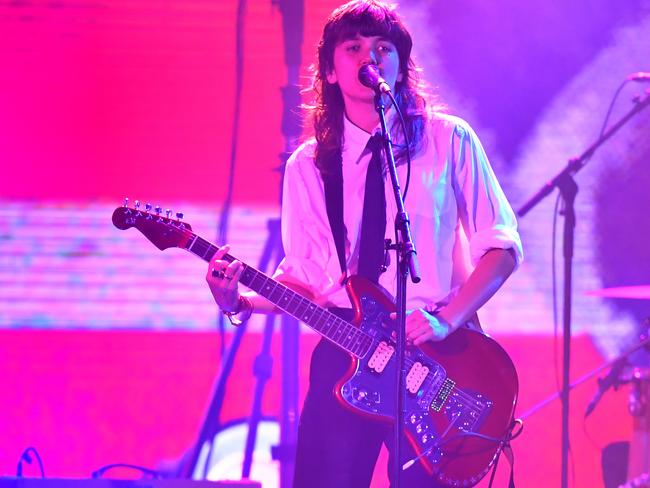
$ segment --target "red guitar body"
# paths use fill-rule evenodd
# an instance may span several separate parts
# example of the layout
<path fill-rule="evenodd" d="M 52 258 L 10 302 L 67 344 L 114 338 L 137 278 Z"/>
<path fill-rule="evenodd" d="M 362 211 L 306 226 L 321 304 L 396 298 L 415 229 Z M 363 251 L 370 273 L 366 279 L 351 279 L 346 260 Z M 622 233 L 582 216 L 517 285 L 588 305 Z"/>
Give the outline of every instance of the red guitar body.
<path fill-rule="evenodd" d="M 428 342 L 418 347 L 407 348 L 405 360 L 407 375 L 413 378 L 410 389 L 407 381 L 405 400 L 404 430 L 425 468 L 441 483 L 451 486 L 473 486 L 488 472 L 513 424 L 514 412 L 518 391 L 518 381 L 516 371 L 508 355 L 495 341 L 478 331 L 460 328 L 441 342 Z M 395 323 L 388 318 L 394 307 L 392 299 L 371 283 L 360 277 L 351 277 L 348 283 L 348 293 L 355 309 L 354 324 L 373 337 L 376 346 L 361 357 L 352 356 L 350 370 L 337 386 L 336 397 L 346 406 L 365 415 L 393 421 L 396 401 L 394 393 L 395 363 L 391 356 L 383 368 L 377 366 L 377 351 L 384 342 L 388 347 L 381 347 L 391 352 L 395 346 L 392 339 Z"/>

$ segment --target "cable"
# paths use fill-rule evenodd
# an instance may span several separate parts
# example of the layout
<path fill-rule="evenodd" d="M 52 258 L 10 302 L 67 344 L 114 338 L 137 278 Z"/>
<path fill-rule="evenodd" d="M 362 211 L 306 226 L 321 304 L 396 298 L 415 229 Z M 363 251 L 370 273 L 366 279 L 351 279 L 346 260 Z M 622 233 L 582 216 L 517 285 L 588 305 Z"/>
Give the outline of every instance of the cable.
<path fill-rule="evenodd" d="M 101 467 L 91 473 L 91 477 L 94 479 L 102 478 L 105 472 L 118 467 L 133 469 L 141 472 L 146 475 L 148 475 L 153 478 L 159 479 L 163 477 L 162 473 L 148 468 L 136 465 L 125 463 L 113 463 Z"/>
<path fill-rule="evenodd" d="M 402 130 L 406 147 L 407 167 L 407 171 L 406 182 L 404 187 L 403 196 L 403 200 L 405 203 L 407 195 L 410 182 L 411 170 L 410 142 L 408 136 L 404 119 L 401 111 L 392 93 L 389 90 L 387 93 L 399 117 Z"/>
<path fill-rule="evenodd" d="M 620 84 L 615 93 L 611 101 L 606 114 L 599 136 L 601 139 L 606 129 L 607 123 L 610 117 L 616 100 L 620 93 L 622 89 L 631 79 L 627 78 Z"/>
<path fill-rule="evenodd" d="M 32 464 L 32 459 L 28 453 L 32 452 L 37 461 L 39 466 L 41 477 L 45 479 L 44 469 L 41 457 L 40 456 L 34 447 L 30 446 L 24 450 L 19 459 L 17 466 L 16 477 L 23 477 L 23 467 L 22 465 L 23 461 L 27 462 L 28 464 Z"/>
<path fill-rule="evenodd" d="M 464 437 L 476 437 L 496 443 L 500 444 L 504 446 L 508 444 L 513 440 L 520 436 L 523 431 L 523 421 L 520 419 L 514 419 L 510 428 L 502 438 L 498 438 L 475 432 L 462 430 L 454 435 L 446 438 L 447 439 L 440 439 L 430 447 L 416 456 L 416 457 L 403 464 L 402 470 L 405 470 L 409 468 L 416 462 L 423 457 L 427 455 L 432 451 L 441 447 L 448 443 Z M 517 424 L 520 428 L 516 431 L 515 431 Z"/>

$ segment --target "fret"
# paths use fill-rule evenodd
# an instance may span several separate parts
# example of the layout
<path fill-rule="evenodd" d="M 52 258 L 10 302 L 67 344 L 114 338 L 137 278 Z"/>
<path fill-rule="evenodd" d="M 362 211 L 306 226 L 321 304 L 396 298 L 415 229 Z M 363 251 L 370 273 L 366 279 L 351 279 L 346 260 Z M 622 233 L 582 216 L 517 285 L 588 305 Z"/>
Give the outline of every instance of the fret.
<path fill-rule="evenodd" d="M 360 330 L 356 329 L 355 328 L 355 333 L 354 342 L 351 348 L 355 354 L 359 354 L 357 353 L 361 350 L 361 346 L 363 339 L 363 335 Z"/>
<path fill-rule="evenodd" d="M 321 308 L 319 310 L 319 315 L 315 321 L 311 324 L 314 329 L 320 331 L 322 330 L 322 325 L 324 324 L 328 317 L 330 313 Z"/>
<path fill-rule="evenodd" d="M 254 268 L 252 268 L 249 266 L 244 264 L 244 268 L 240 277 L 240 282 L 246 286 L 252 289 L 252 287 L 250 284 L 255 277 L 257 272 Z"/>
<path fill-rule="evenodd" d="M 191 251 L 191 249 L 194 244 L 198 238 L 198 236 L 192 233 L 189 233 L 192 238 L 193 239 L 188 239 L 187 243 L 185 247 L 186 249 Z"/>
<path fill-rule="evenodd" d="M 189 249 L 191 252 L 200 257 L 203 258 L 203 254 L 205 250 L 204 247 L 205 240 L 204 242 L 202 238 L 196 236 L 196 238 L 193 242 Z"/>
<path fill-rule="evenodd" d="M 301 296 L 296 306 L 296 316 L 300 318 L 300 320 L 304 322 L 308 322 L 310 315 L 308 313 L 308 309 L 310 302 L 302 297 Z"/>
<path fill-rule="evenodd" d="M 309 301 L 307 305 L 307 309 L 303 314 L 303 321 L 311 326 L 314 320 L 315 315 L 318 311 L 318 307 L 310 302 Z"/>
<path fill-rule="evenodd" d="M 289 288 L 285 294 L 283 298 L 285 301 L 285 310 L 291 313 L 295 318 L 300 318 L 296 316 L 296 309 L 300 302 L 300 296 L 291 290 Z"/>
<path fill-rule="evenodd" d="M 347 323 L 337 318 L 335 327 L 332 333 L 328 337 L 334 342 L 348 351 L 348 347 L 344 345 L 344 340 L 346 336 L 346 327 Z"/>
<path fill-rule="evenodd" d="M 350 344 L 352 336 L 352 331 L 351 331 L 346 327 L 343 335 L 341 339 L 341 345 L 349 350 L 351 346 Z"/>
<path fill-rule="evenodd" d="M 329 329 L 327 333 L 329 337 L 335 337 L 339 329 L 339 321 L 340 319 L 338 317 L 334 316 L 329 324 Z"/>
<path fill-rule="evenodd" d="M 273 285 L 267 297 L 271 302 L 276 303 L 281 297 L 284 293 L 287 288 L 284 286 L 275 281 L 272 281 Z"/>
<path fill-rule="evenodd" d="M 373 344 L 373 340 L 369 337 L 367 335 L 363 335 L 361 343 L 361 347 L 358 354 L 361 357 L 365 356 L 371 348 Z"/>
<path fill-rule="evenodd" d="M 300 294 L 293 292 L 291 299 L 291 305 L 293 308 L 293 314 L 298 320 L 302 320 L 302 311 L 306 309 L 305 300 Z"/>
<path fill-rule="evenodd" d="M 326 316 L 325 314 L 325 319 L 322 325 L 321 324 L 320 332 L 325 335 L 328 336 L 329 329 L 331 328 L 331 325 L 334 319 L 334 315 L 332 314 L 327 314 Z"/>
<path fill-rule="evenodd" d="M 203 258 L 206 262 L 211 260 L 218 249 L 217 247 L 209 243 L 207 243 L 208 247 L 208 249 L 205 253 Z"/>
<path fill-rule="evenodd" d="M 291 302 L 293 298 L 293 292 L 289 289 L 284 290 L 280 298 L 276 303 L 276 304 L 286 312 L 292 314 Z"/>
<path fill-rule="evenodd" d="M 247 286 L 257 292 L 259 292 L 265 284 L 267 282 L 268 278 L 257 270 L 255 270 L 251 278 L 250 282 Z"/>
<path fill-rule="evenodd" d="M 353 338 L 354 338 L 354 333 L 355 329 L 354 327 L 349 325 L 350 324 L 346 324 L 346 327 L 344 327 L 343 337 L 341 339 L 341 343 L 346 349 L 351 350 Z"/>
<path fill-rule="evenodd" d="M 206 260 L 206 255 L 211 251 L 212 245 L 203 239 L 199 237 L 196 244 L 195 243 L 195 248 L 197 243 L 200 251 L 200 255 L 197 251 L 197 254 L 205 260 Z M 214 255 L 214 252 L 211 254 Z"/>
<path fill-rule="evenodd" d="M 358 336 L 359 331 L 356 327 L 348 326 L 348 333 L 345 339 L 346 342 L 345 347 L 346 347 L 351 350 L 354 345 L 354 341 Z"/>
<path fill-rule="evenodd" d="M 330 336 L 335 342 L 339 343 L 340 341 L 341 336 L 344 332 L 344 327 L 340 326 L 344 324 L 342 324 L 338 323 L 338 320 L 335 324 L 335 328 L 333 332 Z"/>
<path fill-rule="evenodd" d="M 266 298 L 270 300 L 270 298 L 272 294 L 276 289 L 277 288 L 276 284 L 273 280 L 267 279 L 264 285 L 263 285 L 258 289 L 258 293 Z"/>

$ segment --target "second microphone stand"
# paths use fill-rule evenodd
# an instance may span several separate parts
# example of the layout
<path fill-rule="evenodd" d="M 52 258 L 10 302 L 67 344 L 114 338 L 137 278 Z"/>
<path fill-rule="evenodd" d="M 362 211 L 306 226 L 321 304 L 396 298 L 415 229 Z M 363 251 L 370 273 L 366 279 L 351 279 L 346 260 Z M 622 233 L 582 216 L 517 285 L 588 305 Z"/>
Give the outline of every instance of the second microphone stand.
<path fill-rule="evenodd" d="M 564 211 L 565 218 L 563 240 L 564 270 L 563 317 L 563 366 L 561 398 L 562 402 L 562 413 L 561 488 L 568 488 L 569 421 L 569 395 L 571 387 L 570 380 L 572 280 L 572 263 L 574 246 L 575 216 L 574 202 L 578 191 L 578 187 L 573 177 L 586 163 L 599 147 L 624 125 L 627 121 L 640 112 L 650 104 L 650 89 L 644 96 L 637 99 L 634 107 L 620 120 L 604 133 L 579 157 L 571 159 L 565 168 L 546 184 L 517 212 L 518 216 L 522 217 L 555 189 L 558 188 L 565 204 Z"/>

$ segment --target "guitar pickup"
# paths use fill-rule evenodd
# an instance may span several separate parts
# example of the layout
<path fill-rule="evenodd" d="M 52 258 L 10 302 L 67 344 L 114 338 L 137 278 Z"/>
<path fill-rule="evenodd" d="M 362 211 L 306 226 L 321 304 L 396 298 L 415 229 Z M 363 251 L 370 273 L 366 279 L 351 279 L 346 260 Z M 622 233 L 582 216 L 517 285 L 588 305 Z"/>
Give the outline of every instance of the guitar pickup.
<path fill-rule="evenodd" d="M 378 373 L 382 373 L 395 351 L 394 347 L 390 345 L 384 341 L 381 341 L 377 346 L 367 364 L 370 369 Z"/>
<path fill-rule="evenodd" d="M 428 367 L 419 362 L 415 362 L 410 369 L 406 377 L 406 387 L 409 392 L 415 395 L 427 377 L 428 373 L 430 371 Z"/>

